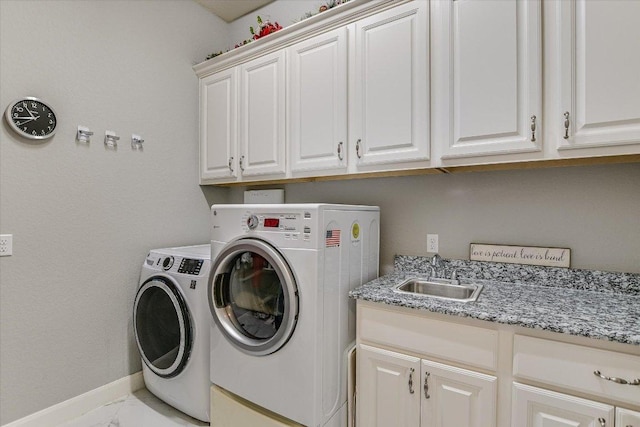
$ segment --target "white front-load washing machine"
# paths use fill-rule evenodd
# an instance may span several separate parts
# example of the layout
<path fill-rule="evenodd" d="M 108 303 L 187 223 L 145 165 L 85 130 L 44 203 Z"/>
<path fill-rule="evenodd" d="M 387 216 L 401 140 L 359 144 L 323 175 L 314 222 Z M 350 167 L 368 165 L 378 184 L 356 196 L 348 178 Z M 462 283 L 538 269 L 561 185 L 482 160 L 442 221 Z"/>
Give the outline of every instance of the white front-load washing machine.
<path fill-rule="evenodd" d="M 208 303 L 214 323 L 211 328 L 211 382 L 224 389 L 268 410 L 306 426 L 322 426 L 341 427 L 347 425 L 347 353 L 355 338 L 355 303 L 347 297 L 349 290 L 377 277 L 379 261 L 379 207 L 318 204 L 281 204 L 275 205 L 212 205 L 212 267 L 208 289 Z"/>
<path fill-rule="evenodd" d="M 209 360 L 210 316 L 207 301 L 207 284 L 211 266 L 210 255 L 210 244 L 151 250 L 142 266 L 138 290 L 135 298 L 133 321 L 136 341 L 143 363 L 143 376 L 147 389 L 159 398 L 179 410 L 197 419 L 208 422 L 210 401 Z"/>

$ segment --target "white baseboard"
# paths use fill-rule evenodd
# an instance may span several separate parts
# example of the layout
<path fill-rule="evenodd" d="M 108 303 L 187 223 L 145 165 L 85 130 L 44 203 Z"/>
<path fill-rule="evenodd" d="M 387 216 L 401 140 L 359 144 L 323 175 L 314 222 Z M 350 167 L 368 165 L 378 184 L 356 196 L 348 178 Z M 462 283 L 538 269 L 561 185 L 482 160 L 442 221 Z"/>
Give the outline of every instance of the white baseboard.
<path fill-rule="evenodd" d="M 142 372 L 141 371 L 128 376 L 57 404 L 12 422 L 2 427 L 53 427 L 78 417 L 90 411 L 134 392 L 144 387 L 144 382 Z"/>

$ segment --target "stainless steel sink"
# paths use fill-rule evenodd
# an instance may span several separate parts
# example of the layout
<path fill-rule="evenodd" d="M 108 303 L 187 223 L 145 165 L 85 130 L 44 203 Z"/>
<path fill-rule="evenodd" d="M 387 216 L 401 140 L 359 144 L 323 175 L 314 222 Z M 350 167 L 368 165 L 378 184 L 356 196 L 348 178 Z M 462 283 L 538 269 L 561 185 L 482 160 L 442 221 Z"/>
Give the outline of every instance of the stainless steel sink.
<path fill-rule="evenodd" d="M 430 279 L 411 278 L 394 287 L 394 292 L 434 298 L 466 302 L 476 301 L 484 285 L 476 284 L 454 284 L 451 280 L 434 278 Z"/>

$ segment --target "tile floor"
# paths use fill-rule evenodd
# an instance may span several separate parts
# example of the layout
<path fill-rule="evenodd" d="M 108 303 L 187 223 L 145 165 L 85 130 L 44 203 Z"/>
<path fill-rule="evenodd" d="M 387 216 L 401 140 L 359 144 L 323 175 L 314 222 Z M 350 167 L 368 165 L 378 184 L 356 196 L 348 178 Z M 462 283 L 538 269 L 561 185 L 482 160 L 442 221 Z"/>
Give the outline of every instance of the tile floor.
<path fill-rule="evenodd" d="M 208 426 L 210 425 L 194 419 L 174 409 L 157 398 L 146 389 L 142 389 L 126 397 L 89 412 L 80 417 L 60 425 L 59 427 L 186 427 L 195 427 Z"/>

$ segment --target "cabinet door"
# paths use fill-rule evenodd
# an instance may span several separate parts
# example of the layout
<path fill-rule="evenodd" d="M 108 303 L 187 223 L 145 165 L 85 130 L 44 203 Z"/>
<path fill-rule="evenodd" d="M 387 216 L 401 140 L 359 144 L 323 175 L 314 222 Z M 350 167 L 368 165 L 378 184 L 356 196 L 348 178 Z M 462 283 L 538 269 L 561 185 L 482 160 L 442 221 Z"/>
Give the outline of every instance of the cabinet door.
<path fill-rule="evenodd" d="M 640 427 L 640 412 L 633 411 L 626 409 L 620 408 L 616 408 L 616 420 L 615 427 Z"/>
<path fill-rule="evenodd" d="M 357 426 L 362 427 L 420 427 L 420 359 L 402 354 L 360 344 L 357 351 Z"/>
<path fill-rule="evenodd" d="M 640 39 L 640 1 L 567 0 L 554 3 L 558 13 L 557 28 L 559 36 L 558 42 L 560 91 L 559 115 L 553 125 L 557 132 L 560 150 L 564 149 L 633 144 L 640 144 L 640 57 L 638 50 Z M 565 113 L 567 117 L 568 130 L 565 130 Z"/>
<path fill-rule="evenodd" d="M 445 0 L 433 3 L 433 34 L 437 42 L 432 45 L 432 83 L 434 140 L 438 142 L 440 155 L 444 160 L 453 158 L 541 151 L 542 65 L 541 2 L 537 0 L 524 1 L 510 0 Z"/>
<path fill-rule="evenodd" d="M 285 54 L 284 49 L 276 52 L 250 61 L 240 66 L 240 148 L 239 168 L 243 177 L 262 175 L 283 175 L 285 171 L 285 66 L 284 62 Z"/>
<path fill-rule="evenodd" d="M 612 426 L 614 417 L 614 407 L 612 406 L 593 401 L 517 383 L 513 383 L 512 416 L 512 425 L 526 427 L 591 427 Z"/>
<path fill-rule="evenodd" d="M 201 180 L 234 181 L 237 176 L 237 161 L 236 156 L 237 114 L 236 110 L 237 88 L 237 71 L 235 67 L 207 77 L 200 81 L 200 174 Z"/>
<path fill-rule="evenodd" d="M 288 119 L 288 138 L 291 155 L 290 169 L 295 172 L 346 168 L 347 160 L 346 154 L 347 130 L 347 31 L 344 27 L 299 43 L 288 49 L 288 70 L 289 88 L 287 108 L 289 113 Z"/>
<path fill-rule="evenodd" d="M 483 427 L 496 425 L 496 415 L 497 377 L 483 374 L 422 359 L 422 391 L 423 396 L 421 408 L 422 427 Z"/>
<path fill-rule="evenodd" d="M 428 13 L 429 2 L 415 1 L 358 21 L 355 25 L 355 47 L 354 70 L 350 75 L 352 89 L 350 143 L 356 158 L 357 166 L 425 160 L 429 160 L 429 93 L 428 44 L 429 40 Z"/>

